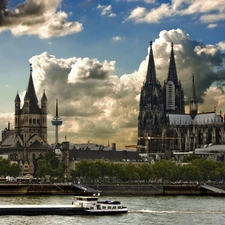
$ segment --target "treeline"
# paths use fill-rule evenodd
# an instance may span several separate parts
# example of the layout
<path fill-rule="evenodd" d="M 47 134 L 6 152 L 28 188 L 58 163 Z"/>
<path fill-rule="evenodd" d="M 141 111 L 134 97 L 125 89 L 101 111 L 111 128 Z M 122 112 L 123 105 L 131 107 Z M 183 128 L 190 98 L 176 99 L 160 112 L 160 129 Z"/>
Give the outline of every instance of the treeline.
<path fill-rule="evenodd" d="M 83 160 L 76 164 L 76 170 L 71 171 L 71 175 L 72 179 L 80 180 L 83 182 L 91 183 L 98 182 L 104 183 L 111 182 L 131 182 L 142 181 L 146 182 L 154 181 L 158 182 L 171 181 L 169 182 L 183 181 L 188 182 L 193 181 L 197 182 L 216 181 L 223 181 L 225 177 L 225 164 L 221 162 L 216 162 L 211 160 L 205 159 L 193 159 L 190 163 L 185 165 L 181 165 L 169 160 L 164 160 L 157 162 L 153 164 L 145 163 L 140 164 L 137 166 L 131 163 L 122 165 L 110 162 L 106 162 L 102 160 L 95 161 L 91 161 Z"/>
<path fill-rule="evenodd" d="M 49 179 L 53 179 L 64 180 L 64 177 L 66 169 L 67 169 L 65 164 L 60 160 L 58 158 L 54 152 L 50 151 L 48 151 L 45 155 L 45 156 L 39 159 L 38 160 L 36 164 L 37 166 L 34 176 L 35 177 L 41 178 L 45 178 L 47 176 L 51 178 Z M 9 159 L 2 159 L 0 156 L 0 176 L 3 177 L 9 176 L 12 177 L 17 177 L 19 176 L 21 172 L 21 168 L 19 168 L 19 163 L 13 163 L 12 165 Z"/>

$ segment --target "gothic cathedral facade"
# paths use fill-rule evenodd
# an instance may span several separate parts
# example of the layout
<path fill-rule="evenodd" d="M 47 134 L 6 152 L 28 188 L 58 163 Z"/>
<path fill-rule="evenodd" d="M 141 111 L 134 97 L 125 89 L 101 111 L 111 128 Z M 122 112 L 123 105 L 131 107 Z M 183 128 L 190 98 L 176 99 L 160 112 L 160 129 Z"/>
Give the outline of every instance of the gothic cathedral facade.
<path fill-rule="evenodd" d="M 150 48 L 146 79 L 142 87 L 140 97 L 138 123 L 138 151 L 141 153 L 163 153 L 168 150 L 187 151 L 192 151 L 197 148 L 207 144 L 224 144 L 225 140 L 224 126 L 225 127 L 224 119 L 221 114 L 217 116 L 216 111 L 204 113 L 198 113 L 198 103 L 196 97 L 195 90 L 194 75 L 192 75 L 192 91 L 189 103 L 189 113 L 185 115 L 185 107 L 184 94 L 181 83 L 178 79 L 174 54 L 173 43 L 171 45 L 171 50 L 168 74 L 167 78 L 162 86 L 158 80 L 156 74 L 152 44 L 150 41 Z"/>

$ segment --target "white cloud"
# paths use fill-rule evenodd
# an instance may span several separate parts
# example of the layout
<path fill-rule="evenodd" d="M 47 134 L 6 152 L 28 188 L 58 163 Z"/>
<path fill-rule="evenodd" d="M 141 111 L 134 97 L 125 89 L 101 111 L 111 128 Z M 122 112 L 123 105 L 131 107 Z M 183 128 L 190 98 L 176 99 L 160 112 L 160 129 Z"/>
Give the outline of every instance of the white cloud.
<path fill-rule="evenodd" d="M 171 3 L 166 3 L 168 4 L 163 3 L 160 5 L 155 4 L 157 7 L 148 9 L 144 7 L 139 7 L 139 6 L 132 10 L 126 20 L 131 20 L 137 23 L 159 23 L 162 19 L 176 16 L 191 15 L 199 15 L 200 17 L 200 21 L 206 23 L 210 23 L 214 22 L 214 23 L 225 19 L 225 7 L 224 0 L 195 0 L 190 1 L 182 0 L 172 0 Z M 197 20 L 199 17 L 195 17 Z"/>
<path fill-rule="evenodd" d="M 206 27 L 209 28 L 213 28 L 217 27 L 217 24 L 210 24 Z"/>
<path fill-rule="evenodd" d="M 0 112 L 0 125 L 2 130 L 9 127 L 7 126 L 10 125 L 10 128 L 13 129 L 13 124 L 10 123 L 10 121 L 14 121 L 14 113 L 6 113 Z M 11 124 L 8 124 L 9 123 Z"/>
<path fill-rule="evenodd" d="M 127 19 L 127 20 L 131 19 L 132 21 L 132 19 L 136 21 L 137 20 L 140 18 L 143 18 L 146 14 L 146 9 L 143 7 L 137 7 L 133 10 L 132 10 L 128 18 Z"/>
<path fill-rule="evenodd" d="M 97 9 L 100 9 L 101 11 L 101 15 L 104 16 L 113 17 L 117 15 L 114 13 L 112 13 L 112 6 L 110 5 L 107 6 L 105 5 L 98 4 Z"/>
<path fill-rule="evenodd" d="M 68 14 L 60 10 L 58 11 L 62 0 L 53 0 L 49 1 L 41 0 L 29 0 L 22 4 L 17 5 L 14 11 L 2 10 L 0 13 L 0 32 L 6 30 L 10 30 L 13 34 L 17 36 L 24 35 L 37 35 L 41 38 L 49 38 L 55 36 L 65 36 L 71 34 L 77 33 L 82 31 L 83 27 L 81 23 L 77 22 L 67 22 Z"/>
<path fill-rule="evenodd" d="M 217 22 L 221 20 L 224 20 L 225 18 L 225 13 L 221 13 L 219 14 L 208 14 L 201 16 L 200 20 L 204 23 L 208 23 Z"/>
<path fill-rule="evenodd" d="M 119 36 L 115 36 L 111 39 L 114 41 L 120 41 L 124 39 L 123 37 Z"/>
<path fill-rule="evenodd" d="M 225 50 L 225 41 L 222 41 L 217 44 L 217 45 L 220 50 Z"/>

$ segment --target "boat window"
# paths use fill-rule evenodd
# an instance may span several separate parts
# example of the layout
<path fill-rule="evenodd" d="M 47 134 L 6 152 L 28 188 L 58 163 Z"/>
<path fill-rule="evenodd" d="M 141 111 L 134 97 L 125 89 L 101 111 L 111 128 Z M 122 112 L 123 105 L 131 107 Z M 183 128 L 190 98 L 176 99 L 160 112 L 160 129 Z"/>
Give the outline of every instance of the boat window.
<path fill-rule="evenodd" d="M 117 207 L 120 209 L 123 207 L 119 206 Z"/>
<path fill-rule="evenodd" d="M 116 209 L 116 206 L 113 206 L 113 209 Z"/>
<path fill-rule="evenodd" d="M 108 206 L 108 209 L 111 209 L 111 206 Z"/>
<path fill-rule="evenodd" d="M 97 198 L 88 198 L 82 197 L 78 197 L 77 200 L 84 201 L 97 201 L 99 199 Z"/>
<path fill-rule="evenodd" d="M 106 209 L 106 206 L 102 206 L 102 209 Z"/>

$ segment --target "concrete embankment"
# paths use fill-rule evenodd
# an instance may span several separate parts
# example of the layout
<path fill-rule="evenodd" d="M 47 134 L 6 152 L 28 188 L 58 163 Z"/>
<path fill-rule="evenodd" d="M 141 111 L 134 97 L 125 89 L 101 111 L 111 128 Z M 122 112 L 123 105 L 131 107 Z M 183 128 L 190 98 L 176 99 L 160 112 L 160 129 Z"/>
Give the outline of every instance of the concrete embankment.
<path fill-rule="evenodd" d="M 7 184 L 0 184 L 0 195 L 90 195 L 96 192 L 95 191 L 90 189 L 90 190 L 86 187 L 81 185 L 69 184 L 59 183 L 61 184 L 16 184 L 11 183 Z"/>
<path fill-rule="evenodd" d="M 87 185 L 92 188 L 93 188 L 98 191 L 99 191 L 104 195 L 158 195 L 224 195 L 225 197 L 225 194 L 221 193 L 217 193 L 210 190 L 208 190 L 196 184 L 142 184 L 123 184 L 111 185 L 101 184 L 99 185 Z M 225 190 L 225 185 L 214 185 L 214 187 L 221 188 L 219 189 Z"/>
<path fill-rule="evenodd" d="M 187 184 L 85 184 L 85 186 L 80 184 L 67 184 L 61 183 L 59 184 L 0 184 L 0 195 L 90 195 L 94 193 L 99 192 L 103 195 L 132 195 L 136 196 L 147 195 L 216 195 L 225 196 L 225 185 L 211 185 L 209 188 L 209 185 Z M 214 191 L 213 192 L 213 187 L 220 188 Z"/>

